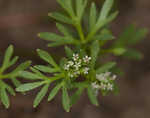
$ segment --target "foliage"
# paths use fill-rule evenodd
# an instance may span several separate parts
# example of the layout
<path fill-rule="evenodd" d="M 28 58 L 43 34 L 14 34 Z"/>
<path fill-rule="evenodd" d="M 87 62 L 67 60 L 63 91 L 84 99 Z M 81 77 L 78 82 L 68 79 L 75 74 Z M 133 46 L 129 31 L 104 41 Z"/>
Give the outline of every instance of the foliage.
<path fill-rule="evenodd" d="M 7 70 L 9 68 L 14 65 L 17 61 L 18 60 L 18 56 L 15 56 L 15 57 L 11 59 L 11 58 L 13 54 L 13 47 L 11 44 L 7 49 L 5 53 L 4 60 L 1 67 L 0 68 L 0 99 L 3 104 L 6 108 L 8 108 L 10 104 L 7 92 L 14 96 L 15 96 L 15 92 L 13 88 L 5 82 L 5 80 L 10 79 L 15 86 L 16 87 L 17 87 L 21 84 L 20 81 L 19 82 L 16 78 L 19 76 L 20 72 L 24 70 L 30 66 L 31 62 L 29 61 L 27 61 L 23 63 L 16 67 L 13 71 L 8 73 Z"/>
<path fill-rule="evenodd" d="M 109 24 L 117 17 L 118 11 L 114 12 L 111 12 L 113 5 L 114 0 L 106 0 L 99 14 L 94 1 L 90 6 L 89 12 L 87 9 L 88 4 L 88 0 L 56 0 L 65 12 L 59 12 L 49 13 L 49 16 L 56 20 L 56 28 L 60 31 L 61 35 L 54 33 L 45 32 L 37 34 L 39 37 L 49 42 L 48 45 L 50 47 L 55 47 L 63 45 L 66 53 L 66 57 L 63 57 L 58 64 L 49 53 L 41 49 L 37 49 L 37 52 L 40 58 L 48 64 L 44 65 L 37 65 L 30 67 L 31 72 L 25 70 L 30 64 L 30 62 L 26 62 L 22 64 L 9 74 L 3 75 L 4 70 L 15 63 L 18 57 L 15 57 L 11 62 L 10 59 L 12 52 L 12 46 L 9 47 L 6 52 L 4 62 L 0 70 L 1 100 L 6 107 L 10 106 L 9 105 L 6 90 L 10 92 L 13 96 L 15 93 L 11 87 L 2 81 L 2 80 L 6 78 L 10 78 L 16 86 L 16 92 L 25 92 L 41 87 L 41 89 L 34 100 L 33 106 L 36 108 L 47 93 L 49 94 L 48 101 L 52 101 L 60 90 L 62 94 L 62 104 L 65 110 L 69 113 L 71 106 L 77 102 L 84 91 L 87 91 L 87 94 L 92 104 L 98 106 L 97 96 L 99 92 L 103 95 L 107 95 L 112 92 L 116 93 L 118 92 L 118 88 L 115 80 L 117 76 L 113 72 L 117 66 L 117 62 L 109 60 L 111 61 L 104 63 L 100 61 L 101 57 L 106 56 L 110 54 L 117 56 L 121 56 L 130 58 L 137 59 L 141 58 L 141 54 L 137 51 L 129 47 L 135 44 L 145 37 L 147 33 L 147 29 L 141 29 L 137 28 L 133 25 L 131 25 L 125 29 L 125 31 L 118 37 L 120 38 L 115 38 L 109 28 Z M 19 85 L 18 84 L 19 82 L 15 79 L 17 77 L 33 80 L 31 82 Z M 49 86 L 53 83 L 56 86 L 49 93 Z M 106 46 L 109 41 L 112 40 L 109 47 Z"/>

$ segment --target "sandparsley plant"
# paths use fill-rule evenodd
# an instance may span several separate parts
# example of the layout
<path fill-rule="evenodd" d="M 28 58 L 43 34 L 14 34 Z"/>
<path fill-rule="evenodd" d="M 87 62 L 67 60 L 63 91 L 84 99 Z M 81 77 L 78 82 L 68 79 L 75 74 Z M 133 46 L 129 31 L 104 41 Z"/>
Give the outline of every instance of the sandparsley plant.
<path fill-rule="evenodd" d="M 21 84 L 19 80 L 17 80 L 18 77 L 21 71 L 22 71 L 29 67 L 31 63 L 30 61 L 27 61 L 23 63 L 16 67 L 13 71 L 9 72 L 7 72 L 7 69 L 14 65 L 17 61 L 18 60 L 18 56 L 16 56 L 12 58 L 13 52 L 13 47 L 11 44 L 7 49 L 5 53 L 4 60 L 0 68 L 0 99 L 3 105 L 4 105 L 7 109 L 10 105 L 8 94 L 9 93 L 14 96 L 15 96 L 15 92 L 11 85 L 8 84 L 4 81 L 7 80 L 11 80 L 12 82 L 15 86 L 16 87 L 17 87 Z"/>
<path fill-rule="evenodd" d="M 49 13 L 49 16 L 56 20 L 56 28 L 60 31 L 61 35 L 54 33 L 47 32 L 39 33 L 38 36 L 43 39 L 48 41 L 48 47 L 64 46 L 64 50 L 66 53 L 66 57 L 59 59 L 59 63 L 47 52 L 37 48 L 37 52 L 40 58 L 48 64 L 44 65 L 34 65 L 30 67 L 30 71 L 23 70 L 26 68 L 16 69 L 19 71 L 14 71 L 6 76 L 1 75 L 8 65 L 13 65 L 12 62 L 8 64 L 10 55 L 6 53 L 6 61 L 0 70 L 0 78 L 13 78 L 18 77 L 32 80 L 32 82 L 28 82 L 24 84 L 17 86 L 16 91 L 19 92 L 25 92 L 41 87 L 41 89 L 34 100 L 33 106 L 37 107 L 46 94 L 48 93 L 48 101 L 52 101 L 60 90 L 62 94 L 62 104 L 65 110 L 69 112 L 72 105 L 76 103 L 79 99 L 83 92 L 86 91 L 89 98 L 92 104 L 98 106 L 99 103 L 97 99 L 98 94 L 100 93 L 104 96 L 110 93 L 118 93 L 118 88 L 115 80 L 119 78 L 118 75 L 119 70 L 115 61 L 104 62 L 102 57 L 110 55 L 127 57 L 134 59 L 139 59 L 143 56 L 138 52 L 130 47 L 135 44 L 145 37 L 147 33 L 147 29 L 138 29 L 135 25 L 131 25 L 125 29 L 125 30 L 117 39 L 113 35 L 109 27 L 110 23 L 117 17 L 118 11 L 114 12 L 111 11 L 113 4 L 114 0 L 105 0 L 104 4 L 99 13 L 94 2 L 88 5 L 88 0 L 57 0 L 58 4 L 62 7 L 63 12 L 59 12 Z M 7 87 L 5 86 L 1 90 L 5 97 L 1 97 L 1 101 L 8 107 L 8 99 L 6 96 L 6 91 Z M 52 83 L 56 86 L 49 92 L 49 87 Z M 111 45 L 106 46 L 109 41 L 111 41 Z M 27 62 L 27 66 L 22 66 L 27 68 L 29 64 Z M 90 9 L 86 8 L 90 5 Z"/>

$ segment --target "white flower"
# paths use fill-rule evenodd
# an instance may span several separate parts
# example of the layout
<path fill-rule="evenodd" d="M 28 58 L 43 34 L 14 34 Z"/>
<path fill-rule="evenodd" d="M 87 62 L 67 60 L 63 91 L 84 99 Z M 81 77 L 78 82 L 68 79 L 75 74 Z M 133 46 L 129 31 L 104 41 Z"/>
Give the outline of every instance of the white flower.
<path fill-rule="evenodd" d="M 73 54 L 73 60 L 76 61 L 79 59 L 79 55 L 77 54 Z"/>
<path fill-rule="evenodd" d="M 69 68 L 70 66 L 66 64 L 64 67 L 65 70 L 69 70 Z"/>
<path fill-rule="evenodd" d="M 68 65 L 71 66 L 75 65 L 74 64 L 74 62 L 72 61 L 68 61 Z"/>
<path fill-rule="evenodd" d="M 98 93 L 100 89 L 100 85 L 95 82 L 94 81 L 91 85 L 92 89 L 94 90 L 95 96 L 98 96 Z"/>
<path fill-rule="evenodd" d="M 81 68 L 81 63 L 76 62 L 74 66 L 76 70 L 79 70 L 80 66 Z"/>
<path fill-rule="evenodd" d="M 99 89 L 101 87 L 95 82 L 94 82 L 91 84 L 93 89 Z"/>
<path fill-rule="evenodd" d="M 91 59 L 91 57 L 85 56 L 83 59 L 84 63 L 89 63 Z"/>
<path fill-rule="evenodd" d="M 89 74 L 88 73 L 90 69 L 87 67 L 86 66 L 83 70 L 84 75 L 85 74 Z"/>
<path fill-rule="evenodd" d="M 97 74 L 96 77 L 97 80 L 102 81 L 107 83 L 108 81 L 107 77 L 105 73 L 101 73 L 103 74 Z"/>
<path fill-rule="evenodd" d="M 113 75 L 110 79 L 111 80 L 115 80 L 117 77 L 117 75 Z"/>
<path fill-rule="evenodd" d="M 74 73 L 75 76 L 80 74 L 80 71 L 77 71 L 75 72 Z"/>
<path fill-rule="evenodd" d="M 107 86 L 106 84 L 102 83 L 100 85 L 100 89 L 105 90 L 106 90 Z"/>
<path fill-rule="evenodd" d="M 108 83 L 107 87 L 107 91 L 108 90 L 112 91 L 113 89 L 113 84 Z"/>

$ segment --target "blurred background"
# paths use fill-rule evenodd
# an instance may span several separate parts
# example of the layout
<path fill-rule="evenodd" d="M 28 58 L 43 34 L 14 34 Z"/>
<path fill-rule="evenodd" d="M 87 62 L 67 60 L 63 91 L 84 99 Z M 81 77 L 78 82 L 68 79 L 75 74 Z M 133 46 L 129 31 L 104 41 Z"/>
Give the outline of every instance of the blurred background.
<path fill-rule="evenodd" d="M 112 95 L 105 97 L 99 96 L 100 107 L 96 107 L 90 104 L 86 94 L 83 95 L 78 103 L 72 108 L 70 113 L 67 113 L 62 109 L 60 95 L 56 95 L 58 96 L 51 102 L 49 104 L 45 98 L 38 108 L 34 109 L 33 110 L 32 103 L 36 94 L 37 90 L 30 92 L 25 96 L 19 94 L 15 97 L 11 97 L 11 106 L 7 111 L 0 103 L 0 118 L 65 118 L 150 118 L 150 78 L 150 41 L 149 39 L 150 35 L 148 35 L 144 41 L 135 47 L 144 54 L 144 59 L 140 61 L 126 60 L 122 59 L 118 59 L 119 64 L 125 72 L 124 76 L 118 78 L 118 84 L 120 88 L 120 94 L 117 96 Z M 55 0 L 0 0 L 0 60 L 2 59 L 4 50 L 8 47 L 9 44 L 13 44 L 15 47 L 15 55 L 21 56 L 21 60 L 33 60 L 33 63 L 41 63 L 41 60 L 36 56 L 35 49 L 40 48 L 47 50 L 54 55 L 56 51 L 63 55 L 63 52 L 61 53 L 62 48 L 47 48 L 46 45 L 47 43 L 37 37 L 37 33 L 46 31 L 50 31 L 57 32 L 54 21 L 47 17 L 48 13 L 59 9 L 59 7 Z M 128 24 L 132 23 L 136 23 L 139 27 L 143 27 L 150 28 L 150 14 L 149 16 L 150 8 L 150 0 L 116 0 L 116 8 L 119 9 L 120 13 L 118 17 L 112 24 L 111 28 L 116 37 Z M 101 6 L 102 0 L 94 0 L 97 4 L 97 6 Z"/>

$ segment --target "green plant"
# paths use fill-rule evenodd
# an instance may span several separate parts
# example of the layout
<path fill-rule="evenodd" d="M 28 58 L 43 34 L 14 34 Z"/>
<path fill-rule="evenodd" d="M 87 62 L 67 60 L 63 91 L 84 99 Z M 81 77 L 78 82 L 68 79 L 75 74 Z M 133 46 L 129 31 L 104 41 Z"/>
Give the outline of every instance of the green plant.
<path fill-rule="evenodd" d="M 19 76 L 20 72 L 24 70 L 30 66 L 31 62 L 32 61 L 27 61 L 23 63 L 16 67 L 13 71 L 9 72 L 7 72 L 7 69 L 14 65 L 17 62 L 18 58 L 16 55 L 12 60 L 11 58 L 13 54 L 13 47 L 11 44 L 6 51 L 5 53 L 4 60 L 1 67 L 0 68 L 0 98 L 1 102 L 5 105 L 6 108 L 8 108 L 10 104 L 9 101 L 8 95 L 7 94 L 7 90 L 11 95 L 15 96 L 15 92 L 13 88 L 5 82 L 5 80 L 10 79 L 15 86 L 16 87 L 17 87 L 21 84 L 20 81 L 19 82 L 16 78 Z"/>
<path fill-rule="evenodd" d="M 117 64 L 115 61 L 103 62 L 102 57 L 112 54 L 116 56 L 122 56 L 135 59 L 141 59 L 141 54 L 137 51 L 131 48 L 127 48 L 131 45 L 135 44 L 139 41 L 144 38 L 147 33 L 147 29 L 137 29 L 134 25 L 130 25 L 119 37 L 120 38 L 115 38 L 109 28 L 110 22 L 114 20 L 118 13 L 117 11 L 112 13 L 111 10 L 114 0 L 106 0 L 99 14 L 98 11 L 94 3 L 91 3 L 90 10 L 86 12 L 86 9 L 88 1 L 86 0 L 56 0 L 62 8 L 63 8 L 64 12 L 59 12 L 49 13 L 49 16 L 53 18 L 57 21 L 56 26 L 63 35 L 59 35 L 55 33 L 44 32 L 37 35 L 44 40 L 51 41 L 48 44 L 49 47 L 54 47 L 62 45 L 66 46 L 65 47 L 66 57 L 64 57 L 60 60 L 59 64 L 55 61 L 49 53 L 41 49 L 37 49 L 37 52 L 40 58 L 48 63 L 44 65 L 36 65 L 30 68 L 31 71 L 25 71 L 24 69 L 29 66 L 29 61 L 23 68 L 15 70 L 15 77 L 13 73 L 8 74 L 6 77 L 11 78 L 19 77 L 36 81 L 34 82 L 17 85 L 16 91 L 21 92 L 26 92 L 37 88 L 42 86 L 41 90 L 38 93 L 34 101 L 34 107 L 37 107 L 48 91 L 50 84 L 55 84 L 55 86 L 50 92 L 48 97 L 48 101 L 51 101 L 56 95 L 60 91 L 62 91 L 62 104 L 65 110 L 69 112 L 73 104 L 75 104 L 80 97 L 82 93 L 86 90 L 91 103 L 97 106 L 98 102 L 97 98 L 98 92 L 101 92 L 104 96 L 109 94 L 111 92 L 118 93 L 118 88 L 115 82 L 117 71 L 114 70 L 119 70 L 116 65 Z M 10 55 L 6 53 L 6 61 L 4 65 L 13 65 L 11 64 L 5 64 L 6 62 L 8 63 Z M 2 102 L 6 105 L 6 100 L 8 102 L 7 97 L 1 97 Z M 104 46 L 111 40 L 113 41 L 109 47 Z M 0 89 L 3 90 L 0 94 L 6 94 L 6 89 Z M 6 67 L 2 65 L 1 73 Z M 3 78 L 2 74 L 0 78 Z M 6 106 L 8 107 L 8 103 Z"/>

